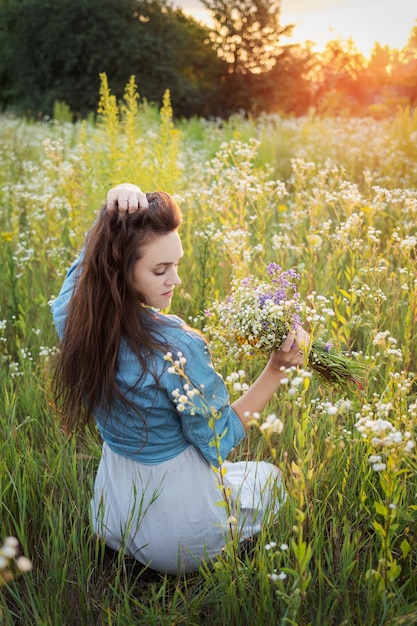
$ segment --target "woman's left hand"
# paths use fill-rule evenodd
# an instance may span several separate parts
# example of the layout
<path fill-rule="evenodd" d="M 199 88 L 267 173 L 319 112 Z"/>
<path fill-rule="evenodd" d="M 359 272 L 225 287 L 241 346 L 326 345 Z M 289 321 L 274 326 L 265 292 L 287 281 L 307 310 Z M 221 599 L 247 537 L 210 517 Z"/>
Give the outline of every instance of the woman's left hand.
<path fill-rule="evenodd" d="M 145 193 L 143 193 L 139 187 L 133 184 L 127 183 L 123 183 L 110 189 L 107 195 L 107 211 L 111 213 L 118 210 L 121 214 L 128 213 L 132 213 L 140 208 L 145 209 L 149 208 L 149 204 Z"/>
<path fill-rule="evenodd" d="M 306 361 L 310 344 L 310 336 L 302 327 L 298 327 L 294 333 L 289 333 L 279 350 L 272 352 L 269 363 L 272 368 L 277 371 L 280 371 L 282 367 L 288 368 L 292 366 L 303 366 Z"/>

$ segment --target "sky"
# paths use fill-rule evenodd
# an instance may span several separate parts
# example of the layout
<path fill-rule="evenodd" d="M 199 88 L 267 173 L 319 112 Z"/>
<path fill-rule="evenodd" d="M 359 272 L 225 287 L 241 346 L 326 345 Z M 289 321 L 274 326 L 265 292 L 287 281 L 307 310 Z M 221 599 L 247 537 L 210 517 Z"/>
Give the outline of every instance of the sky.
<path fill-rule="evenodd" d="M 295 24 L 292 38 L 282 38 L 282 43 L 297 43 L 309 40 L 317 43 L 316 50 L 324 48 L 326 41 L 340 37 L 345 40 L 352 38 L 359 50 L 368 56 L 375 42 L 394 48 L 402 48 L 406 43 L 417 17 L 417 2 L 413 0 L 281 0 L 281 25 Z M 179 7 L 199 20 L 207 22 L 207 14 L 203 6 L 198 0 L 174 0 L 173 4 Z"/>

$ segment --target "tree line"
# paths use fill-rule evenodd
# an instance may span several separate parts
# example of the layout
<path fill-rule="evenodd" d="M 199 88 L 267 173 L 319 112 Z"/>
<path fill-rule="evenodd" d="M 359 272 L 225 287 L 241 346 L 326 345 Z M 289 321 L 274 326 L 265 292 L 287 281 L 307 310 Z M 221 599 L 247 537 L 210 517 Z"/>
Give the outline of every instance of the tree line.
<path fill-rule="evenodd" d="M 304 115 L 312 110 L 321 114 L 388 115 L 399 106 L 415 107 L 417 102 L 417 22 L 411 30 L 407 45 L 400 51 L 376 44 L 369 60 L 360 54 L 351 41 L 331 41 L 321 53 L 313 52 L 312 44 L 288 45 L 284 38 L 291 33 L 292 25 L 282 26 L 280 22 L 280 0 L 242 0 L 232 3 L 227 0 L 201 0 L 212 16 L 212 28 L 201 24 L 164 0 L 0 0 L 0 108 L 36 117 L 52 114 L 56 102 L 65 103 L 77 118 L 96 111 L 100 73 L 106 73 L 114 94 L 120 98 L 131 74 L 135 76 L 142 100 L 160 103 L 166 88 L 170 91 L 174 113 L 177 117 L 214 116 L 225 118 L 239 111 L 249 114 L 277 112 L 294 115 Z"/>

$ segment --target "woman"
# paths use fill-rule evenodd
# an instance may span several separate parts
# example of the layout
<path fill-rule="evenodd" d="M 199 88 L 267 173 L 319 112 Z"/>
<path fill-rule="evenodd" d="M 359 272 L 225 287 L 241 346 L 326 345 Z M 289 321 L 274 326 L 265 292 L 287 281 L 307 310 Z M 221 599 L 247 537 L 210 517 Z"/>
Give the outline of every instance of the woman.
<path fill-rule="evenodd" d="M 261 412 L 277 390 L 288 366 L 303 365 L 304 355 L 293 335 L 288 336 L 281 349 L 273 353 L 258 380 L 232 405 L 222 379 L 214 370 L 206 343 L 200 333 L 191 329 L 178 317 L 159 312 L 169 306 L 175 289 L 181 283 L 177 269 L 183 253 L 178 229 L 181 222 L 180 210 L 172 198 L 163 192 L 143 194 L 137 186 L 125 184 L 110 190 L 107 202 L 89 233 L 81 257 L 70 269 L 52 310 L 61 345 L 55 376 L 55 390 L 65 428 L 69 431 L 77 431 L 96 423 L 103 441 L 102 454 L 96 478 L 92 507 L 92 523 L 95 531 L 113 549 L 120 550 L 155 570 L 171 574 L 197 570 L 200 564 L 219 556 L 227 539 L 229 521 L 227 508 L 219 506 L 222 496 L 214 469 L 244 437 L 251 415 Z M 230 492 L 230 502 L 241 541 L 257 532 L 276 504 L 281 482 L 278 468 L 266 462 L 223 462 L 224 480 Z M 218 443 L 214 446 L 213 414 Z M 309 337 L 300 329 L 299 342 Z M 175 370 L 172 361 L 177 361 L 182 374 Z"/>

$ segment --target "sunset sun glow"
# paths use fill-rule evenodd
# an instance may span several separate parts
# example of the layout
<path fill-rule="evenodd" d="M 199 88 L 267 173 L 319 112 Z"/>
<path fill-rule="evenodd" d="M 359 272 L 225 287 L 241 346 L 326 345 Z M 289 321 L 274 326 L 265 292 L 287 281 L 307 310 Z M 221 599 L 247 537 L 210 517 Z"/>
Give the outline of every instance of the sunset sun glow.
<path fill-rule="evenodd" d="M 328 40 L 340 38 L 344 40 L 351 38 L 359 50 L 368 56 L 376 41 L 383 46 L 387 45 L 391 48 L 399 49 L 405 46 L 417 16 L 417 6 L 408 0 L 361 0 L 282 0 L 282 22 L 296 25 L 293 32 L 293 40 L 297 42 L 312 41 L 321 49 Z"/>
<path fill-rule="evenodd" d="M 313 42 L 317 50 L 323 49 L 327 41 L 338 39 L 346 40 L 352 39 L 359 51 L 368 56 L 376 43 L 395 49 L 401 49 L 406 45 L 408 38 L 417 19 L 417 6 L 409 0 L 331 0 L 282 0 L 281 9 L 281 25 L 294 24 L 292 37 L 282 37 L 282 44 Z M 178 4 L 184 11 L 200 21 L 210 22 L 209 14 L 198 0 L 181 0 Z"/>

